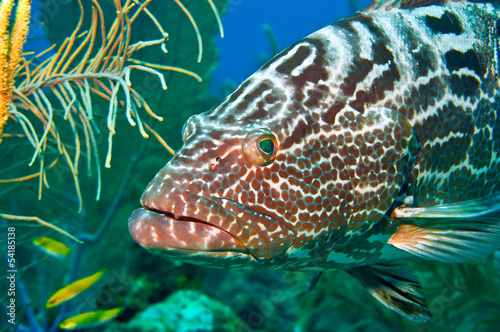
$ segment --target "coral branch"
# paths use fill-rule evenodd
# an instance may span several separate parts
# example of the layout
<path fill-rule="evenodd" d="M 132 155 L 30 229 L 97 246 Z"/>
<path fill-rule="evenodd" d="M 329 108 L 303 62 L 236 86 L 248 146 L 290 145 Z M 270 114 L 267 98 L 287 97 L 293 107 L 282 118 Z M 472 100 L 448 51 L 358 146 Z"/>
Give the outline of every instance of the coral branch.
<path fill-rule="evenodd" d="M 0 218 L 7 219 L 7 220 L 24 221 L 34 221 L 42 225 L 43 226 L 48 227 L 64 235 L 77 242 L 78 243 L 82 244 L 83 242 L 79 240 L 78 239 L 67 232 L 52 224 L 41 219 L 37 217 L 24 216 L 20 216 L 0 213 Z"/>
<path fill-rule="evenodd" d="M 186 7 L 179 1 L 181 0 L 174 0 L 174 1 L 181 9 L 186 15 L 189 19 L 195 31 L 198 43 L 199 49 L 198 57 L 197 61 L 201 63 L 203 52 L 203 48 L 201 35 L 199 31 L 199 29 L 193 17 Z"/>
<path fill-rule="evenodd" d="M 92 122 L 94 118 L 92 94 L 109 101 L 108 126 L 108 151 L 104 165 L 110 168 L 113 137 L 116 132 L 116 120 L 119 107 L 124 106 L 127 120 L 133 126 L 137 125 L 142 136 L 147 139 L 148 135 L 137 110 L 145 109 L 148 114 L 159 120 L 163 119 L 154 114 L 144 100 L 132 87 L 129 77 L 131 69 L 135 69 L 148 72 L 159 77 L 164 90 L 166 86 L 164 75 L 157 70 L 175 70 L 202 80 L 197 74 L 180 68 L 170 67 L 135 61 L 134 65 L 126 65 L 136 51 L 142 48 L 163 44 L 168 36 L 156 19 L 145 7 L 149 2 L 136 6 L 128 0 L 122 5 L 119 0 L 114 0 L 117 11 L 117 17 L 106 32 L 102 9 L 97 1 L 93 0 L 90 28 L 86 31 L 81 31 L 83 25 L 84 7 L 80 0 L 80 17 L 73 32 L 61 45 L 51 57 L 37 66 L 32 65 L 37 56 L 29 60 L 23 59 L 23 65 L 17 76 L 25 79 L 14 89 L 9 85 L 9 94 L 5 101 L 9 102 L 15 113 L 9 114 L 20 126 L 34 148 L 30 166 L 38 159 L 41 165 L 39 174 L 40 180 L 40 193 L 44 180 L 43 155 L 55 145 L 73 174 L 78 196 L 80 196 L 77 173 L 80 150 L 79 133 L 71 114 L 79 114 L 85 137 L 88 159 L 93 155 L 98 158 L 94 129 Z M 158 28 L 161 38 L 130 44 L 131 24 L 142 11 L 153 20 L 154 25 Z M 54 99 L 64 111 L 64 120 L 68 121 L 73 134 L 73 146 L 59 135 L 58 123 L 54 119 L 57 106 L 41 89 L 48 88 Z M 42 136 L 37 136 L 30 112 L 43 124 Z M 97 199 L 100 195 L 100 171 L 99 160 L 96 160 L 98 177 Z M 100 47 L 96 47 L 95 42 L 100 29 L 102 41 Z M 23 29 L 20 24 L 15 36 L 22 36 Z M 25 13 L 19 13 L 20 22 L 26 18 Z M 16 180 L 32 178 L 33 174 L 25 177 L 17 177 Z M 74 151 L 73 157 L 68 156 L 70 151 Z M 3 11 L 11 10 L 7 5 Z M 129 12 L 135 9 L 134 13 Z"/>

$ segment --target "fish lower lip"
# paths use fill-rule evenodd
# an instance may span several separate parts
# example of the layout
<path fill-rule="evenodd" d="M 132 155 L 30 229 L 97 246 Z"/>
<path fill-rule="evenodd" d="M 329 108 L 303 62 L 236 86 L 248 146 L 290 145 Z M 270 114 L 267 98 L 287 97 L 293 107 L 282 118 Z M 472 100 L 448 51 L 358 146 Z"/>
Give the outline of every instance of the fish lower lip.
<path fill-rule="evenodd" d="M 197 219 L 189 217 L 176 217 L 172 214 L 160 211 L 149 210 L 141 208 L 135 210 L 132 214 L 128 223 L 129 231 L 134 240 L 146 249 L 155 250 L 163 250 L 176 249 L 211 252 L 222 251 L 229 251 L 247 253 L 248 249 L 237 239 L 229 233 L 215 226 Z"/>

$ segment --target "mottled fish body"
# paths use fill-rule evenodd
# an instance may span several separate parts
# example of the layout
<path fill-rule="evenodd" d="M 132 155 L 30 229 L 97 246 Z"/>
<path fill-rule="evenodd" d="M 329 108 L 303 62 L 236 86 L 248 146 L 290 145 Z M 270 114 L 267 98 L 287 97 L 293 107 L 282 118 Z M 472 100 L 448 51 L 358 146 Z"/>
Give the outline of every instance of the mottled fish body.
<path fill-rule="evenodd" d="M 500 208 L 500 122 L 499 116 L 500 6 L 497 1 L 376 1 L 365 10 L 316 32 L 286 49 L 249 78 L 215 109 L 189 118 L 183 131 L 184 145 L 150 183 L 140 200 L 144 208 L 135 210 L 128 224 L 132 237 L 147 250 L 202 265 L 243 270 L 291 270 L 314 271 L 345 269 L 364 284 L 372 294 L 387 306 L 412 320 L 423 321 L 430 319 L 421 287 L 412 273 L 400 259 L 412 255 L 445 262 L 460 262 L 485 256 L 500 247 L 500 230 L 497 212 Z"/>

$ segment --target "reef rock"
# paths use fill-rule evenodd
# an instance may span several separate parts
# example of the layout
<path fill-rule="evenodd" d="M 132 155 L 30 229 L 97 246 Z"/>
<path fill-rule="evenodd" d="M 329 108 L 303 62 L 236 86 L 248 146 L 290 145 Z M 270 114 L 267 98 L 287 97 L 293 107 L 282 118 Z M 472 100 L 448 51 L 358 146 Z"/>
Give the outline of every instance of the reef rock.
<path fill-rule="evenodd" d="M 130 331 L 139 332 L 169 332 L 173 331 L 180 332 L 223 331 L 246 331 L 251 330 L 240 319 L 230 307 L 212 298 L 197 290 L 179 290 L 171 295 L 164 301 L 152 305 L 145 310 L 135 315 L 134 318 L 127 323 L 117 324 L 113 324 L 105 331 L 115 331 L 126 332 Z"/>

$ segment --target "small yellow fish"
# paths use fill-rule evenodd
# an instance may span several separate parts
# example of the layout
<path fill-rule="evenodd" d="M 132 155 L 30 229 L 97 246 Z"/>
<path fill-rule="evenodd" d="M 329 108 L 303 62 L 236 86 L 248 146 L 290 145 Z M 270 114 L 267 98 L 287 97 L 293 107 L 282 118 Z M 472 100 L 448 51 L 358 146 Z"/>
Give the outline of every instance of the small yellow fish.
<path fill-rule="evenodd" d="M 77 295 L 92 285 L 100 279 L 106 270 L 104 269 L 88 277 L 83 278 L 72 283 L 62 288 L 52 295 L 49 299 L 46 304 L 46 308 L 50 308 L 70 299 Z"/>
<path fill-rule="evenodd" d="M 71 317 L 66 319 L 60 323 L 59 328 L 62 329 L 73 329 L 77 328 L 80 329 L 92 327 L 99 325 L 112 319 L 122 312 L 123 308 L 113 308 L 115 309 L 104 310 L 100 310 L 82 313 Z"/>
<path fill-rule="evenodd" d="M 53 256 L 59 257 L 64 256 L 68 256 L 71 251 L 71 249 L 69 248 L 64 244 L 58 241 L 48 237 L 41 237 L 41 238 L 34 240 L 33 243 L 35 245 L 43 251 Z"/>

